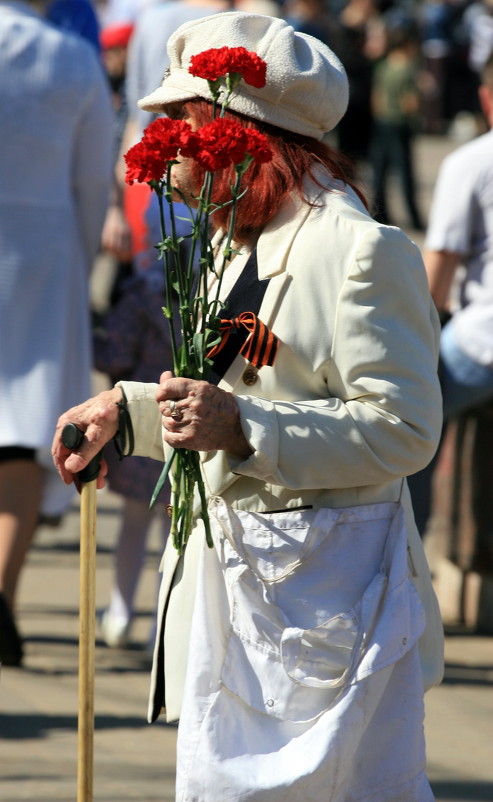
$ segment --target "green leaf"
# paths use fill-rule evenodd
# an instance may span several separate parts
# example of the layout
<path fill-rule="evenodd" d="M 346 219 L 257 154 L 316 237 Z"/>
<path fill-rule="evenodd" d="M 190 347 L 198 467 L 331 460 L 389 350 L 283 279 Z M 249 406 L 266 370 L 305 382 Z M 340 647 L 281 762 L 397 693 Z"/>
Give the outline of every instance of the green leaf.
<path fill-rule="evenodd" d="M 195 360 L 197 364 L 197 356 L 202 354 L 204 346 L 205 339 L 203 333 L 199 332 L 195 332 L 193 336 L 193 352 L 195 356 Z"/>
<path fill-rule="evenodd" d="M 161 473 L 152 495 L 150 503 L 149 508 L 152 509 L 157 499 L 163 488 L 166 481 L 173 462 L 177 452 L 176 449 L 172 449 L 164 466 Z"/>
<path fill-rule="evenodd" d="M 210 329 L 206 329 L 205 335 L 206 349 L 204 349 L 208 351 L 215 346 L 221 342 L 222 338 L 221 334 L 218 334 L 218 332 Z"/>

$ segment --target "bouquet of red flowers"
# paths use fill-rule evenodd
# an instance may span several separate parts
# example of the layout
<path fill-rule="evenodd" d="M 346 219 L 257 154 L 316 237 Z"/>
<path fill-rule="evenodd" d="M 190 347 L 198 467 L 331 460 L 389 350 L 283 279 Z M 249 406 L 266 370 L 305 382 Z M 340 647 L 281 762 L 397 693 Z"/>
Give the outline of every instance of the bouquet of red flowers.
<path fill-rule="evenodd" d="M 231 96 L 241 80 L 260 89 L 266 81 L 266 64 L 257 54 L 240 47 L 233 48 L 223 47 L 202 52 L 191 58 L 189 69 L 191 75 L 207 79 L 212 99 L 212 121 L 195 130 L 184 120 L 159 118 L 147 127 L 140 142 L 131 148 L 125 156 L 127 166 L 126 183 L 145 182 L 157 193 L 161 219 L 162 240 L 157 246 L 159 256 L 164 262 L 167 301 L 163 311 L 169 321 L 174 375 L 203 380 L 212 363 L 211 353 L 221 341 L 219 296 L 224 268 L 233 255 L 233 239 L 236 203 L 245 191 L 244 178 L 251 164 L 270 161 L 272 156 L 267 140 L 258 130 L 243 127 L 239 121 L 223 117 Z M 175 546 L 181 554 L 192 528 L 194 495 L 197 487 L 201 502 L 201 516 L 204 522 L 207 541 L 212 546 L 205 494 L 198 453 L 184 449 L 172 449 L 151 500 L 152 507 L 172 468 L 171 532 Z M 210 237 L 212 215 L 220 207 L 214 203 L 214 172 L 234 166 L 234 179 L 231 183 L 231 210 L 229 227 L 220 265 L 215 264 Z M 205 171 L 202 188 L 193 202 L 177 187 L 173 187 L 172 168 L 181 158 L 194 159 Z M 182 264 L 182 256 L 173 207 L 173 197 L 184 201 L 190 212 L 190 245 L 186 264 Z M 177 295 L 181 334 L 181 342 L 176 342 L 173 297 Z M 218 278 L 213 298 L 208 296 L 207 276 L 210 271 L 216 271 Z M 168 231 L 165 222 L 164 203 L 168 204 Z"/>

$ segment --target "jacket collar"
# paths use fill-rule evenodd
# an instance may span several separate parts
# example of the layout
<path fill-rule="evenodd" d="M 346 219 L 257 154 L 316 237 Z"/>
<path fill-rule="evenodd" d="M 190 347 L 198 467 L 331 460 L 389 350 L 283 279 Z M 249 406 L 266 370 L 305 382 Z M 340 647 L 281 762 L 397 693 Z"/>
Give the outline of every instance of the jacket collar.
<path fill-rule="evenodd" d="M 271 278 L 285 272 L 288 258 L 294 239 L 305 222 L 312 209 L 313 204 L 317 204 L 321 196 L 329 189 L 341 189 L 341 184 L 330 177 L 325 169 L 321 168 L 314 173 L 322 186 L 306 176 L 303 181 L 303 200 L 296 192 L 285 200 L 274 217 L 261 233 L 256 245 L 258 262 L 258 275 L 260 280 Z M 212 246 L 214 250 L 220 243 L 225 233 L 221 228 L 215 234 L 212 239 Z"/>

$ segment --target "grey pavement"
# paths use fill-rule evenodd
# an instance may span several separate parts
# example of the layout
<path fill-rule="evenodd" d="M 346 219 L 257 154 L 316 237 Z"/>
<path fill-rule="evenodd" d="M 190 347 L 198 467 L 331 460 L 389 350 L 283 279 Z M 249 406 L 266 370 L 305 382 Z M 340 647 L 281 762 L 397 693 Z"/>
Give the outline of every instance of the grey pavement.
<path fill-rule="evenodd" d="M 21 669 L 3 668 L 0 681 L 0 799 L 4 802 L 27 799 L 39 801 L 76 799 L 78 674 L 79 532 L 78 501 L 58 529 L 40 527 L 22 578 L 19 603 L 19 621 L 25 641 L 25 666 Z M 145 647 L 152 625 L 159 558 L 159 536 L 155 526 L 150 535 L 147 558 L 138 593 L 136 620 L 130 650 L 109 650 L 98 640 L 96 645 L 94 799 L 121 802 L 125 800 L 173 800 L 175 728 L 161 723 L 151 727 L 145 722 L 150 659 Z M 120 511 L 119 497 L 102 490 L 98 499 L 96 604 L 99 610 L 107 603 L 113 565 L 112 550 L 116 537 Z"/>
<path fill-rule="evenodd" d="M 22 576 L 18 608 L 19 623 L 25 642 L 26 655 L 23 669 L 3 668 L 0 677 L 0 802 L 76 800 L 79 561 L 78 553 L 79 525 L 77 499 L 59 528 L 40 527 Z M 174 799 L 174 780 L 176 728 L 161 721 L 153 725 L 146 724 L 146 714 L 150 658 L 145 648 L 153 625 L 158 566 L 160 558 L 158 521 L 149 537 L 147 557 L 137 596 L 137 612 L 130 649 L 107 649 L 98 637 L 96 647 L 94 793 L 95 802 L 126 802 L 130 800 L 167 802 Z M 493 802 L 493 637 L 479 637 L 467 629 L 448 629 L 446 641 L 446 672 L 444 684 L 426 695 L 426 725 L 428 769 L 437 800 L 444 802 Z M 99 611 L 107 603 L 113 568 L 113 553 L 121 510 L 121 499 L 107 490 L 98 492 L 98 539 L 96 605 Z M 417 144 L 417 169 L 422 207 L 426 213 L 437 168 L 444 154 L 457 144 L 441 138 L 421 138 Z M 397 197 L 394 207 L 397 224 L 406 225 Z M 95 376 L 96 387 L 102 378 Z"/>

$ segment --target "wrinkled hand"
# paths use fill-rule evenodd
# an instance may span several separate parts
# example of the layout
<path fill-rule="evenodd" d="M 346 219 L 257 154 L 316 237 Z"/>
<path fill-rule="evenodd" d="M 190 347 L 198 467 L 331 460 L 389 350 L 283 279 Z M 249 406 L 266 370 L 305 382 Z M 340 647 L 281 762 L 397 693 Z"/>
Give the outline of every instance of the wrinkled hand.
<path fill-rule="evenodd" d="M 56 468 L 65 484 L 75 483 L 79 487 L 77 475 L 114 436 L 118 428 L 119 411 L 116 403 L 122 400 L 122 391 L 118 388 L 103 392 L 66 412 L 59 418 L 52 446 L 52 454 Z M 75 423 L 84 433 L 84 438 L 79 448 L 72 451 L 66 448 L 62 443 L 61 434 L 64 426 L 69 423 Z M 100 473 L 97 479 L 97 487 L 102 488 L 105 484 L 104 478 L 107 472 L 107 467 L 103 458 L 101 465 Z"/>
<path fill-rule="evenodd" d="M 161 375 L 156 397 L 163 419 L 164 439 L 172 447 L 198 451 L 223 450 L 232 455 L 245 458 L 251 454 L 252 450 L 242 431 L 238 406 L 233 395 L 207 382 L 175 377 L 167 370 Z"/>

